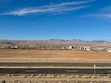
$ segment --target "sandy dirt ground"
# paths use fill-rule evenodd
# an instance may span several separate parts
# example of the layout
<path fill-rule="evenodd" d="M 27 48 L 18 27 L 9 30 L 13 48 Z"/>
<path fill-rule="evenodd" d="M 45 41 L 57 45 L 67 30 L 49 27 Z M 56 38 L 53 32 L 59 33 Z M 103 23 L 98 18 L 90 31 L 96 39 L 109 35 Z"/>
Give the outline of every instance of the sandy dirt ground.
<path fill-rule="evenodd" d="M 40 60 L 45 61 L 55 61 L 53 60 L 57 61 L 55 60 L 62 61 L 97 61 L 104 62 L 102 61 L 106 62 L 104 61 L 108 62 L 107 61 L 111 62 L 111 53 L 105 52 L 94 52 L 88 51 L 90 52 L 85 51 L 81 51 L 67 50 L 27 50 L 11 49 L 1 49 L 0 52 L 0 61 L 4 60 L 6 61 L 10 60 L 8 61 L 14 61 L 12 60 L 19 61 L 42 61 Z"/>
<path fill-rule="evenodd" d="M 58 74 L 56 78 L 51 76 L 48 76 L 50 75 L 43 77 L 45 76 L 28 76 L 24 75 L 26 76 L 23 75 L 21 76 L 0 76 L 0 83 L 4 83 L 3 81 L 5 81 L 5 83 L 106 83 L 111 83 L 111 79 L 110 76 L 79 76 L 75 75 L 74 77 L 72 76 L 70 76 L 66 77 L 68 76 L 64 77 L 62 74 L 62 77 L 59 75 Z"/>

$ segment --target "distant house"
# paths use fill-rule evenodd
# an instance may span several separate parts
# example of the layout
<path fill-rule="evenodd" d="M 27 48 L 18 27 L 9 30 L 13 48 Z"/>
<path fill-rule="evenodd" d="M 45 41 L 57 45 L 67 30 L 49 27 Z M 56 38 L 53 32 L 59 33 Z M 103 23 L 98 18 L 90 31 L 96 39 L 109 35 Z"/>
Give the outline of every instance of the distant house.
<path fill-rule="evenodd" d="M 105 51 L 105 48 L 94 48 L 94 51 Z"/>
<path fill-rule="evenodd" d="M 67 49 L 69 50 L 73 49 L 73 46 L 68 46 Z"/>
<path fill-rule="evenodd" d="M 66 49 L 64 48 L 66 47 L 62 47 L 62 50 Z"/>
<path fill-rule="evenodd" d="M 111 52 L 111 48 L 109 48 L 108 47 L 107 52 Z"/>
<path fill-rule="evenodd" d="M 90 51 L 92 49 L 89 47 L 80 47 L 80 50 L 86 51 Z"/>
<path fill-rule="evenodd" d="M 11 46 L 12 49 L 17 49 L 19 47 L 17 46 Z"/>
<path fill-rule="evenodd" d="M 85 52 L 86 51 L 90 51 L 90 47 L 84 47 Z"/>

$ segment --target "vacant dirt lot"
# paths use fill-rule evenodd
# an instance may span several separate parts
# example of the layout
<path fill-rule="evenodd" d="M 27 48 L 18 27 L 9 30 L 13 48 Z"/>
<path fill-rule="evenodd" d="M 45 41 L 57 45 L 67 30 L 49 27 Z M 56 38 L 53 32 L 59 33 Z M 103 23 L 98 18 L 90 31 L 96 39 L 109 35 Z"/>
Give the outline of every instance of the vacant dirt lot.
<path fill-rule="evenodd" d="M 80 59 L 104 59 L 109 60 L 107 59 L 111 60 L 111 53 L 103 52 L 91 52 L 81 51 L 67 50 L 26 50 L 12 49 L 4 49 L 0 50 L 0 58 L 65 58 L 69 59 L 67 58 L 71 59 L 69 58 Z"/>

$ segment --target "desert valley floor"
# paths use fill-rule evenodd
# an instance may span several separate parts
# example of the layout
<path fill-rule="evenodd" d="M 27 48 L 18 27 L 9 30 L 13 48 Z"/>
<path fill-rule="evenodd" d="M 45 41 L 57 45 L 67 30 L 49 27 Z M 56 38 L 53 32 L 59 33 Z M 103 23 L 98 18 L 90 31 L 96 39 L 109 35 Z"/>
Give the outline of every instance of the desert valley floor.
<path fill-rule="evenodd" d="M 17 59 L 19 58 L 24 59 L 22 58 L 26 59 L 30 58 L 35 59 L 53 59 L 51 60 L 56 59 L 61 60 L 65 59 L 69 60 L 67 59 L 72 60 L 70 59 L 79 60 L 99 60 L 103 61 L 101 60 L 107 61 L 111 61 L 111 53 L 105 52 L 98 52 L 86 51 L 82 51 L 66 50 L 35 50 L 29 49 L 31 50 L 27 49 L 22 50 L 20 49 L 4 49 L 0 50 L 0 58 L 7 59 L 13 58 L 17 58 Z"/>

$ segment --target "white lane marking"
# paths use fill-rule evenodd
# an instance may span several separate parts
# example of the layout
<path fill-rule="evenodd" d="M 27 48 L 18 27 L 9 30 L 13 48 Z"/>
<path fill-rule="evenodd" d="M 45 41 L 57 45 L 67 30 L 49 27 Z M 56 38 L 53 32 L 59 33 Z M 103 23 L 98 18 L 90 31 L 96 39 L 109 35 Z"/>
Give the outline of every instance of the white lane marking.
<path fill-rule="evenodd" d="M 26 72 L 37 72 L 37 70 L 26 70 Z"/>
<path fill-rule="evenodd" d="M 78 72 L 78 70 L 66 70 L 66 72 Z"/>

